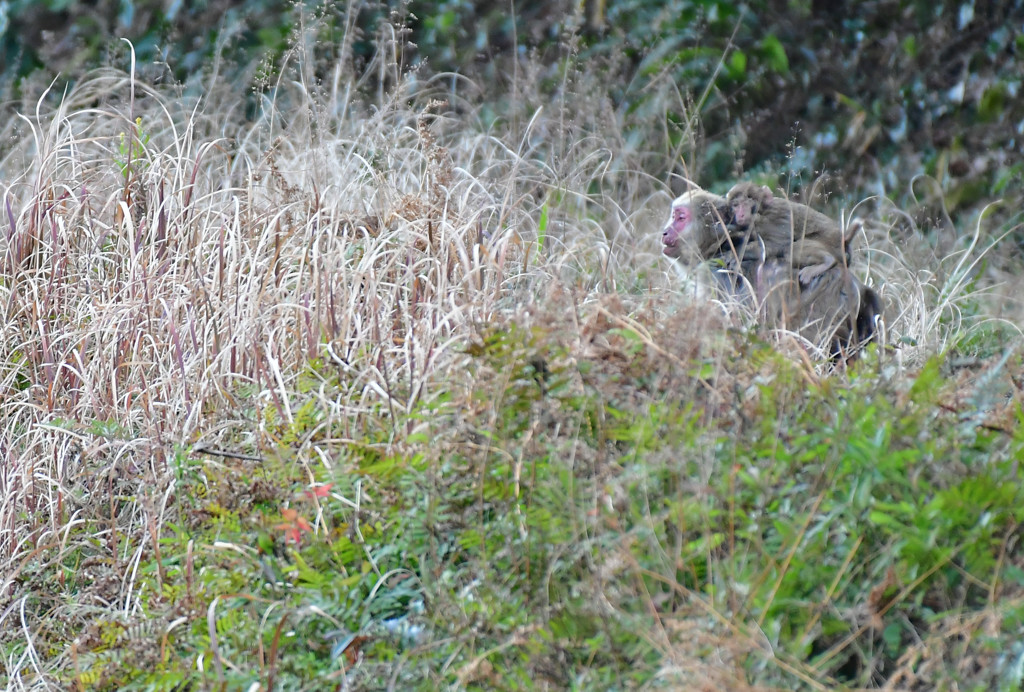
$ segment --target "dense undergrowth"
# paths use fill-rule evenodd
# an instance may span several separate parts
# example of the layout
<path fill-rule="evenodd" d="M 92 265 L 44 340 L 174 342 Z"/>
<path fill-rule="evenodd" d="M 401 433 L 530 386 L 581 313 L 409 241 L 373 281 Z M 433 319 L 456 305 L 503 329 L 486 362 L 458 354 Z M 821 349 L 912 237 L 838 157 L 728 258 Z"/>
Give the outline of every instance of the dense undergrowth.
<path fill-rule="evenodd" d="M 199 103 L 117 71 L 95 72 L 51 108 L 48 100 L 5 126 L 0 419 L 0 673 L 9 689 L 1018 689 L 1024 679 L 1024 560 L 1019 541 L 1024 512 L 1017 304 L 995 319 L 982 268 L 1001 232 L 981 219 L 959 239 L 909 237 L 897 228 L 898 210 L 869 204 L 856 269 L 887 301 L 886 340 L 845 369 L 823 362 L 815 345 L 757 328 L 745 307 L 721 303 L 660 256 L 657 232 L 671 192 L 642 166 L 653 153 L 621 138 L 624 113 L 601 96 L 602 73 L 568 57 L 558 85 L 528 60 L 503 101 L 469 79 L 401 70 L 386 42 L 364 73 L 318 64 L 314 46 L 299 43 L 278 78 L 257 94 L 262 116 L 247 122 L 237 91 L 215 82 Z M 686 109 L 665 90 L 663 111 Z"/>

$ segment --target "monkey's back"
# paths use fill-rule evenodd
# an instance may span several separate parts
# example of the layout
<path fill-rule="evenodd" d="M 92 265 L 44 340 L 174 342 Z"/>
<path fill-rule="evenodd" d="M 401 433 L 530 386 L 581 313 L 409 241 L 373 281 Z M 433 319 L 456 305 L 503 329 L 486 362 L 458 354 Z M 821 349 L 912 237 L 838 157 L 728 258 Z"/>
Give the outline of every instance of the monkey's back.
<path fill-rule="evenodd" d="M 755 224 L 755 231 L 763 237 L 768 236 L 774 241 L 785 241 L 816 240 L 837 253 L 844 253 L 843 234 L 839 224 L 826 215 L 806 205 L 784 199 L 774 199 L 770 205 L 760 211 Z"/>

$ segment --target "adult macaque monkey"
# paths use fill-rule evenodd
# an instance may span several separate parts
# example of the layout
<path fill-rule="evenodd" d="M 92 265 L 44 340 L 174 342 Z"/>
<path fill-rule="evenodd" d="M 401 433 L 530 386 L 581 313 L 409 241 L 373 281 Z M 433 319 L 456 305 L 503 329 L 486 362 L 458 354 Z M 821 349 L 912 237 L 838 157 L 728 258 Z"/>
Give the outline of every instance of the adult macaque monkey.
<path fill-rule="evenodd" d="M 827 216 L 807 206 L 782 198 L 775 198 L 769 187 L 743 182 L 734 186 L 727 195 L 734 230 L 757 234 L 763 244 L 765 257 L 789 257 L 792 267 L 797 270 L 800 283 L 807 284 L 838 263 L 847 265 L 846 240 L 838 224 Z"/>
<path fill-rule="evenodd" d="M 763 319 L 773 327 L 793 329 L 816 343 L 828 338 L 833 357 L 848 354 L 875 337 L 882 308 L 878 295 L 859 281 L 847 268 L 844 254 L 842 261 L 819 262 L 807 279 L 794 280 L 792 272 L 796 265 L 792 254 L 797 246 L 791 239 L 800 232 L 800 224 L 815 225 L 815 213 L 831 223 L 840 240 L 835 253 L 844 253 L 841 231 L 827 217 L 796 203 L 780 203 L 779 208 L 792 205 L 795 210 L 786 213 L 784 221 L 765 214 L 763 207 L 753 212 L 753 227 L 740 231 L 731 200 L 699 189 L 693 189 L 674 200 L 662 237 L 664 254 L 688 264 L 703 261 L 717 262 L 720 266 L 717 273 L 727 278 L 726 289 L 737 295 L 743 295 L 745 285 L 753 289 Z M 819 232 L 833 229 L 818 228 Z"/>

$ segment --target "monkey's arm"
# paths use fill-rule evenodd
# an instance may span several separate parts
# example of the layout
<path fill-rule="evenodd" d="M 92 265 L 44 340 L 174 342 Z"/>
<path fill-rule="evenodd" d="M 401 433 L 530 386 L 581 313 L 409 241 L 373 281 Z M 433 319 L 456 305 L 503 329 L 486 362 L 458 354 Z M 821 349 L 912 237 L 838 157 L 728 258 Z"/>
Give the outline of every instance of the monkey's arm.
<path fill-rule="evenodd" d="M 828 253 L 821 263 L 811 265 L 801 268 L 798 273 L 799 282 L 803 285 L 808 285 L 816 278 L 836 264 L 835 257 Z"/>

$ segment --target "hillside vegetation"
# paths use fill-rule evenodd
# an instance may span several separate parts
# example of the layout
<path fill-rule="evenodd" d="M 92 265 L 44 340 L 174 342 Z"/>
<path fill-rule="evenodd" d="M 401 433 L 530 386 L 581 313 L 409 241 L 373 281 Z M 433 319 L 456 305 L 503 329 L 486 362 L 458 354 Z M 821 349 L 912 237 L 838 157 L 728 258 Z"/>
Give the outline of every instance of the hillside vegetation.
<path fill-rule="evenodd" d="M 1017 690 L 1024 684 L 1024 520 L 1019 214 L 1013 171 L 972 176 L 977 196 L 955 199 L 951 179 L 920 161 L 884 162 L 867 174 L 836 150 L 833 182 L 820 180 L 817 151 L 792 150 L 784 162 L 767 153 L 743 173 L 794 190 L 834 216 L 858 216 L 866 226 L 854 250 L 854 270 L 887 304 L 884 338 L 847 367 L 828 362 L 820 345 L 758 326 L 751 310 L 707 291 L 699 270 L 683 271 L 661 255 L 659 234 L 670 200 L 689 180 L 725 189 L 744 166 L 743 146 L 712 133 L 714 73 L 747 83 L 728 48 L 691 82 L 651 69 L 651 46 L 612 51 L 615 11 L 560 26 L 551 41 L 524 32 L 521 43 L 457 74 L 414 60 L 405 14 L 393 14 L 371 32 L 320 15 L 292 34 L 250 83 L 225 67 L 163 84 L 124 42 L 108 66 L 81 72 L 67 88 L 20 82 L 22 100 L 3 125 L 0 302 L 0 677 L 10 690 L 786 689 Z"/>

